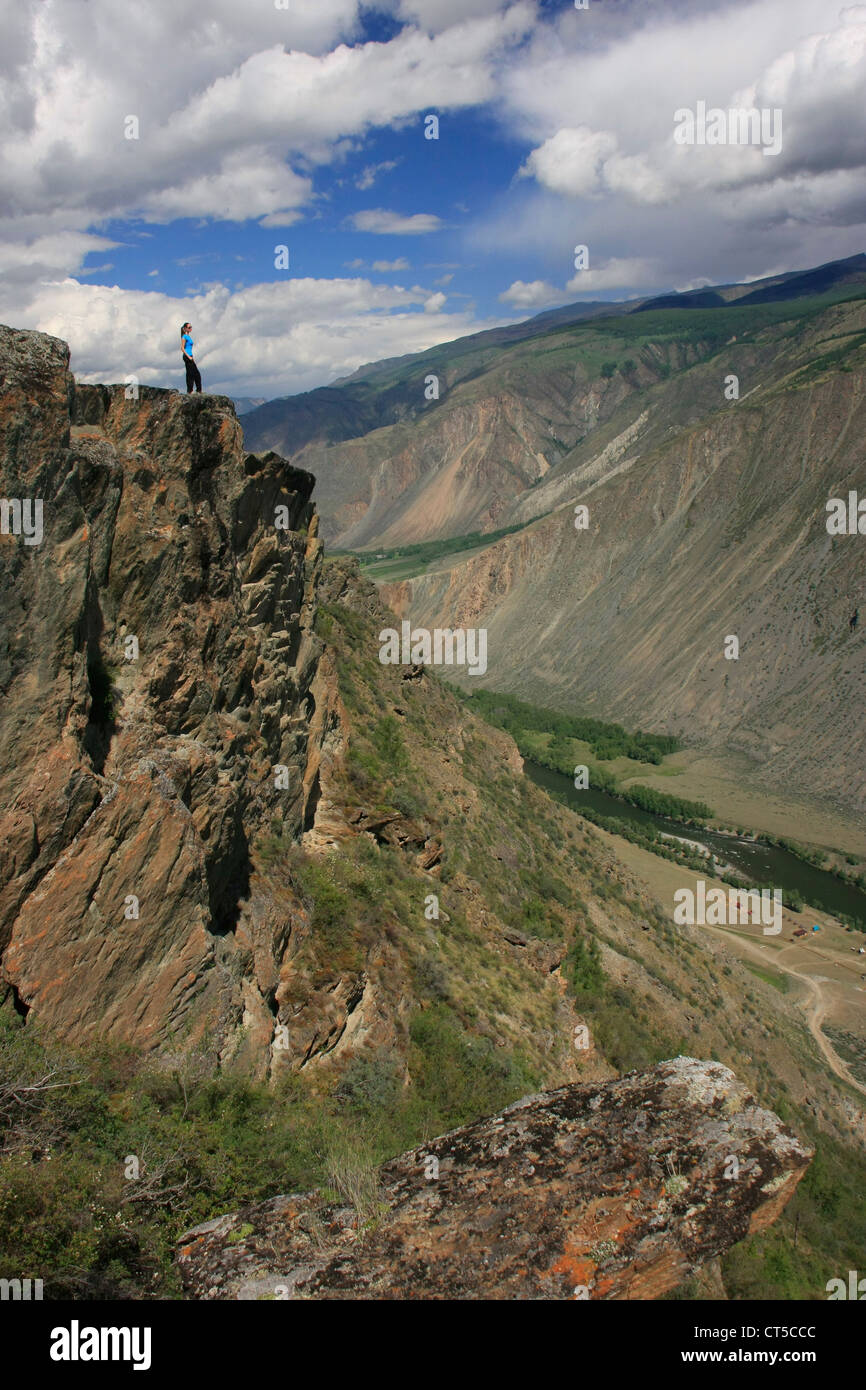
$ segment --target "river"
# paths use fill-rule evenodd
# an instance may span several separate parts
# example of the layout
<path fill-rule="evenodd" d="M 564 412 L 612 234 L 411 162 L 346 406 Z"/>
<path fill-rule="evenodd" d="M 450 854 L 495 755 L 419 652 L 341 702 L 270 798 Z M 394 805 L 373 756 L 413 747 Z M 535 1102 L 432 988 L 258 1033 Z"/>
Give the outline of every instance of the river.
<path fill-rule="evenodd" d="M 659 831 L 701 844 L 717 857 L 722 865 L 727 864 L 743 874 L 750 882 L 758 885 L 798 891 L 809 905 L 818 906 L 833 914 L 845 914 L 866 923 L 866 894 L 826 871 L 810 865 L 784 849 L 699 827 L 689 826 L 631 805 L 603 791 L 592 789 L 576 790 L 572 779 L 529 760 L 524 760 L 525 772 L 534 783 L 546 790 L 561 793 L 569 805 L 578 811 L 583 807 L 637 826 L 653 826 Z"/>

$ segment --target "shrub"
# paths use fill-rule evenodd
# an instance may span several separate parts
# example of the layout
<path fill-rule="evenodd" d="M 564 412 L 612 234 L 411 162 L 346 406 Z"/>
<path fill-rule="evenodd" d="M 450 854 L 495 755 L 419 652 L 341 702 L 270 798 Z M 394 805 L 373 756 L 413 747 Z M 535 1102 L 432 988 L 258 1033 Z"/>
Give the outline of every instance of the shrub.
<path fill-rule="evenodd" d="M 594 936 L 585 937 L 582 933 L 577 933 L 565 958 L 563 968 L 566 978 L 575 994 L 582 991 L 597 992 L 603 987 L 605 977 L 600 958 L 598 944 Z"/>
<path fill-rule="evenodd" d="M 400 1098 L 402 1087 L 402 1071 L 398 1058 L 390 1049 L 381 1048 L 371 1055 L 365 1054 L 353 1058 L 346 1068 L 335 1090 L 336 1098 L 356 1110 L 370 1112 L 394 1107 Z"/>
<path fill-rule="evenodd" d="M 450 993 L 448 972 L 440 962 L 429 956 L 424 956 L 415 968 L 415 979 L 417 988 L 420 994 L 440 1001 L 449 999 Z"/>
<path fill-rule="evenodd" d="M 395 716 L 389 715 L 381 719 L 372 731 L 372 742 L 383 760 L 388 773 L 399 773 L 408 767 L 409 761 L 404 744 L 402 732 Z"/>
<path fill-rule="evenodd" d="M 410 1024 L 410 1073 L 427 1122 L 435 1132 L 466 1123 L 482 1115 L 492 1114 L 536 1087 L 537 1079 L 520 1056 L 497 1049 L 491 1039 L 468 1033 L 453 1010 L 442 1002 L 416 1013 Z"/>

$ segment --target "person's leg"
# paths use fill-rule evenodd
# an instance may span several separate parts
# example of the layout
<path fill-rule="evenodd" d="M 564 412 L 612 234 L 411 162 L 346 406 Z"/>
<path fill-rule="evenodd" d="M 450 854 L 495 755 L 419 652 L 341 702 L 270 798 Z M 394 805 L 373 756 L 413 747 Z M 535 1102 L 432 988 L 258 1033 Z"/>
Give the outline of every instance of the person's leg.
<path fill-rule="evenodd" d="M 194 362 L 185 357 L 184 361 L 186 372 L 186 387 L 187 393 L 191 393 L 194 388 L 194 373 L 197 374 L 197 369 Z"/>
<path fill-rule="evenodd" d="M 195 363 L 193 363 L 193 368 L 196 391 L 200 393 L 202 390 L 202 385 L 200 373 Z"/>

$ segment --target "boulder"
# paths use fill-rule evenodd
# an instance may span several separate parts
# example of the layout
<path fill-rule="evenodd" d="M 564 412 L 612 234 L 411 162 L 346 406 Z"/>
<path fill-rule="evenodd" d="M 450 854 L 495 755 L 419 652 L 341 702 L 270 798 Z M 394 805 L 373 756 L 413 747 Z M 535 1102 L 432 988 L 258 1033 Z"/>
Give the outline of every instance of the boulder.
<path fill-rule="evenodd" d="M 341 1205 L 320 1192 L 280 1196 L 201 1225 L 180 1238 L 177 1258 L 185 1287 L 191 1298 L 394 1299 L 654 1299 L 670 1290 L 737 1242 L 777 1219 L 810 1162 L 811 1152 L 721 1064 L 680 1057 L 605 1083 L 577 1084 L 524 1098 L 498 1115 L 457 1129 L 384 1164 L 363 1200 Z M 346 1182 L 346 1192 L 364 1186 Z"/>

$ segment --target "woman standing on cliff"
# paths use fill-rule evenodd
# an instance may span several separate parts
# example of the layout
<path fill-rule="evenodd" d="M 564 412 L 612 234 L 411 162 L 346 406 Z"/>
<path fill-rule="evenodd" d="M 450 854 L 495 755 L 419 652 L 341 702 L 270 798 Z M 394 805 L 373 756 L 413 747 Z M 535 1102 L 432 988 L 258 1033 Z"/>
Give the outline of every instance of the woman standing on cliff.
<path fill-rule="evenodd" d="M 181 327 L 181 335 L 183 358 L 186 371 L 186 379 L 187 393 L 191 393 L 195 390 L 200 393 L 202 389 L 201 377 L 193 356 L 193 339 L 191 335 L 191 326 L 188 321 Z"/>

